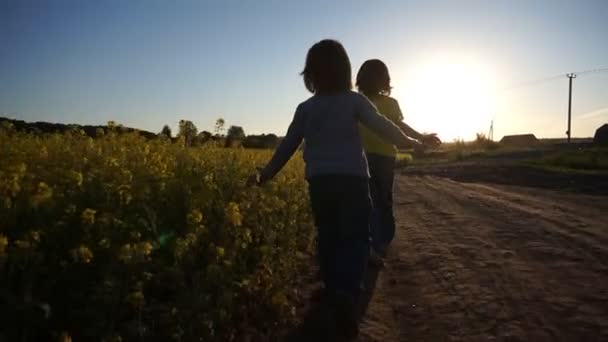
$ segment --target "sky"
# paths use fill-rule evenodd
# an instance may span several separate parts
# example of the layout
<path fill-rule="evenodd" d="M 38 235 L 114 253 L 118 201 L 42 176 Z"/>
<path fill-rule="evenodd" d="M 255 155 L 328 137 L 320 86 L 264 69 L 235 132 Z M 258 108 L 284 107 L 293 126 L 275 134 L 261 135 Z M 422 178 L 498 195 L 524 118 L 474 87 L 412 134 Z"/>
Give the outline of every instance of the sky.
<path fill-rule="evenodd" d="M 458 138 L 471 139 L 479 132 L 487 132 L 493 119 L 495 139 L 507 134 L 533 133 L 540 137 L 565 137 L 568 100 L 568 73 L 608 67 L 608 1 L 516 1 L 256 1 L 250 0 L 184 1 L 0 0 L 0 115 L 24 120 L 103 125 L 109 120 L 158 133 L 166 123 L 176 131 L 179 119 L 192 120 L 200 130 L 212 131 L 216 118 L 224 117 L 227 126 L 240 125 L 249 134 L 270 133 L 285 134 L 297 105 L 309 97 L 300 76 L 308 47 L 324 38 L 341 40 L 349 54 L 354 74 L 366 59 L 379 58 L 389 66 L 394 96 L 400 103 L 406 122 L 421 132 L 435 132 L 446 141 Z M 596 128 L 608 121 L 608 72 L 580 74 L 573 82 L 572 137 L 592 136 Z"/>

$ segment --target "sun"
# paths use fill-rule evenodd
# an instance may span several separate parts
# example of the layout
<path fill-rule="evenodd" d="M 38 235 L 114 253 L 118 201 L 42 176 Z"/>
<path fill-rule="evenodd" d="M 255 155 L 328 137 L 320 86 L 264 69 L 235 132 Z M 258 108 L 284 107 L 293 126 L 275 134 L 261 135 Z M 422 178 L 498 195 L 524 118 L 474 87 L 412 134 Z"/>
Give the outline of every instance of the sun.
<path fill-rule="evenodd" d="M 487 133 L 493 116 L 495 98 L 493 89 L 494 83 L 490 74 L 481 64 L 468 61 L 451 60 L 453 61 L 437 60 L 416 65 L 393 83 L 397 84 L 394 94 L 400 102 L 405 118 L 405 122 L 412 125 L 416 130 L 436 133 L 446 142 L 456 139 L 472 140 L 476 133 Z"/>

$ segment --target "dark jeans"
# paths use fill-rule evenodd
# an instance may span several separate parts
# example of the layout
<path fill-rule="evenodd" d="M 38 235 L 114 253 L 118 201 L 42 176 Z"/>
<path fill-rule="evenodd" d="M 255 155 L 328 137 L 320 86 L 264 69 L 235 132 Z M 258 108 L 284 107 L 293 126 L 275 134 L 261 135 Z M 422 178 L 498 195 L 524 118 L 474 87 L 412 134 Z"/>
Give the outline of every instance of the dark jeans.
<path fill-rule="evenodd" d="M 350 295 L 353 299 L 357 298 L 363 280 L 369 253 L 369 227 L 371 208 L 368 180 L 364 177 L 341 175 L 323 175 L 312 177 L 308 180 L 312 207 L 316 226 L 318 230 L 318 254 L 321 277 L 329 293 L 342 293 Z"/>
<path fill-rule="evenodd" d="M 395 233 L 395 221 L 393 211 L 393 186 L 395 162 L 395 158 L 369 153 L 367 157 L 370 174 L 370 189 L 373 205 L 370 229 L 373 249 L 380 254 L 384 254 L 394 237 Z"/>

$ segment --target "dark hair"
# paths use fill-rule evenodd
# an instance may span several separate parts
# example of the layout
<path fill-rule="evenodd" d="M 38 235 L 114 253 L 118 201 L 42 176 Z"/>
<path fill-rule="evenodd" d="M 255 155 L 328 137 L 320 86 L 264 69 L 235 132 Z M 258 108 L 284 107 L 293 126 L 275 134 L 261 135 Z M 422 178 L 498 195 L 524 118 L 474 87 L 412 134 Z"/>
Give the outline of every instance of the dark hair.
<path fill-rule="evenodd" d="M 390 95 L 391 89 L 390 82 L 390 78 L 387 66 L 380 60 L 376 59 L 372 59 L 364 62 L 360 68 L 357 75 L 356 85 L 360 92 L 361 92 L 368 97 L 381 94 L 384 95 Z"/>
<path fill-rule="evenodd" d="M 326 39 L 314 44 L 309 50 L 306 57 L 306 63 L 304 69 L 301 73 L 303 77 L 306 88 L 313 93 L 330 93 L 343 91 L 352 89 L 351 72 L 351 66 L 349 58 L 346 51 L 341 43 L 335 40 Z"/>

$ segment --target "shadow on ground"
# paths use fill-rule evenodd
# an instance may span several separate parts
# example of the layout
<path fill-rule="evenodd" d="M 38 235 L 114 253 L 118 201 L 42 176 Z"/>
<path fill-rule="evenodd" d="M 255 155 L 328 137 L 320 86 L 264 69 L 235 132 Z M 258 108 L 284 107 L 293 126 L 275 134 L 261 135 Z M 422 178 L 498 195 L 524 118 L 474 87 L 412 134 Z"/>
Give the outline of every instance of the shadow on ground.
<path fill-rule="evenodd" d="M 306 311 L 300 324 L 296 326 L 293 330 L 289 332 L 283 341 L 286 342 L 309 342 L 313 341 L 317 342 L 340 342 L 345 340 L 339 338 L 338 332 L 334 330 L 333 316 L 330 308 L 324 305 L 322 298 L 322 294 L 316 293 L 312 295 L 310 307 Z M 366 277 L 364 281 L 364 288 L 358 306 L 360 319 L 364 316 L 370 303 L 374 293 L 379 273 L 381 269 L 370 266 L 366 273 Z"/>

